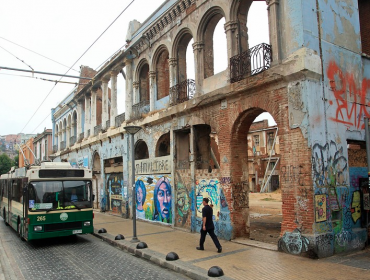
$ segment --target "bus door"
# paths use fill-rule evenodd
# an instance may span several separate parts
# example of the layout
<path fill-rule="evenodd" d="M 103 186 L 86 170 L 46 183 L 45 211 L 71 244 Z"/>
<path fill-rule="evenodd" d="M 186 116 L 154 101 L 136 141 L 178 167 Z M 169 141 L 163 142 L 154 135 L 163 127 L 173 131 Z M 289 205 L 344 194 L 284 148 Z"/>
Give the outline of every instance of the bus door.
<path fill-rule="evenodd" d="M 8 180 L 8 187 L 7 185 L 8 190 L 7 194 L 8 202 L 8 206 L 6 218 L 8 220 L 6 221 L 9 225 L 11 221 L 11 209 L 12 193 L 12 186 L 13 180 Z"/>
<path fill-rule="evenodd" d="M 27 222 L 26 222 L 28 218 L 28 180 L 27 178 L 23 178 L 22 181 L 22 189 L 21 187 L 22 194 L 21 199 L 23 206 L 23 217 L 21 218 L 22 222 L 21 221 L 22 230 L 21 228 L 22 235 L 23 237 L 27 236 L 28 230 L 27 226 L 28 226 Z"/>

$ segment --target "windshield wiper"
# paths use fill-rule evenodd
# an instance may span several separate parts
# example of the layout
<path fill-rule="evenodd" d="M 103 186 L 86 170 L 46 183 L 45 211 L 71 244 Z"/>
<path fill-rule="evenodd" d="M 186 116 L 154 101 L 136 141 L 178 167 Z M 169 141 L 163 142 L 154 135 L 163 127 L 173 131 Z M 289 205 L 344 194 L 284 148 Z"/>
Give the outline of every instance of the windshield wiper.
<path fill-rule="evenodd" d="M 77 206 L 74 202 L 70 201 L 70 203 L 71 203 L 79 210 L 81 210 L 81 208 Z"/>

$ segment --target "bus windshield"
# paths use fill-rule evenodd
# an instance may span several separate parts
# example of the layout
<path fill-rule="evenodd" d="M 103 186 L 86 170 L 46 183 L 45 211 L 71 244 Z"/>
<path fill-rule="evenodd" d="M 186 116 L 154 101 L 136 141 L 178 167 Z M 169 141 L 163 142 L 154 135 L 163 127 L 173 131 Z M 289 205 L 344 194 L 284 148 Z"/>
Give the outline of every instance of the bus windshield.
<path fill-rule="evenodd" d="M 66 209 L 79 209 L 90 208 L 92 207 L 91 194 L 91 181 L 39 181 L 35 182 L 31 182 L 29 186 L 29 210 L 32 211 L 48 211 Z"/>

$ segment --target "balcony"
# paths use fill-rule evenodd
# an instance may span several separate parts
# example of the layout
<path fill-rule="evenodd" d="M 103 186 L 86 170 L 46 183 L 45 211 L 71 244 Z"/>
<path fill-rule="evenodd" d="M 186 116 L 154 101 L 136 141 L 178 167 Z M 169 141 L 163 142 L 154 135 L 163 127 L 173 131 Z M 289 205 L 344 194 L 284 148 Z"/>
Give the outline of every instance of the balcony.
<path fill-rule="evenodd" d="M 60 150 L 62 150 L 66 149 L 66 142 L 64 141 L 63 140 L 60 144 Z"/>
<path fill-rule="evenodd" d="M 271 45 L 263 43 L 253 47 L 247 51 L 230 58 L 230 82 L 233 83 L 237 82 L 249 76 L 252 76 L 262 72 L 270 68 L 272 59 L 272 52 Z"/>
<path fill-rule="evenodd" d="M 58 150 L 58 145 L 53 145 L 53 150 L 52 148 L 53 153 L 56 153 Z"/>
<path fill-rule="evenodd" d="M 70 146 L 73 146 L 76 142 L 76 136 L 71 136 L 70 139 Z"/>
<path fill-rule="evenodd" d="M 142 118 L 142 114 L 145 114 L 149 113 L 150 109 L 150 101 L 148 100 L 144 100 L 132 106 L 132 118 L 133 120 Z"/>
<path fill-rule="evenodd" d="M 125 120 L 125 113 L 121 114 L 115 117 L 115 127 L 120 127 L 121 125 Z"/>
<path fill-rule="evenodd" d="M 188 79 L 170 88 L 169 99 L 170 97 L 170 105 L 173 106 L 184 102 L 188 100 L 193 98 L 195 94 L 195 89 L 196 89 L 195 85 L 195 81 L 192 79 Z"/>

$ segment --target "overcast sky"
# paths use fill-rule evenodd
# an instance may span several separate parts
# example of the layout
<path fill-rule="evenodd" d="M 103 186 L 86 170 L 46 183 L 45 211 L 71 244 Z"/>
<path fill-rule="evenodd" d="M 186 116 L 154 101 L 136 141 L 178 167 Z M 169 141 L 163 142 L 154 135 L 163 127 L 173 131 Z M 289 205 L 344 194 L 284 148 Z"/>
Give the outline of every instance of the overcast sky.
<path fill-rule="evenodd" d="M 63 74 L 74 64 L 68 75 L 79 75 L 79 66 L 84 65 L 96 69 L 102 65 L 111 55 L 124 46 L 129 21 L 136 19 L 142 23 L 149 16 L 165 1 L 161 0 L 135 0 L 119 18 L 81 59 L 79 58 L 124 9 L 130 4 L 133 0 L 65 0 L 61 1 L 41 0 L 25 0 L 9 1 L 1 0 L 0 15 L 0 66 L 7 67 L 56 73 Z M 46 128 L 52 128 L 50 111 L 73 90 L 74 85 L 44 81 L 40 79 L 31 78 L 32 74 L 22 72 L 10 71 L 2 69 L 0 73 L 0 135 L 23 133 L 40 133 Z M 262 42 L 268 43 L 267 18 L 266 6 L 265 2 L 254 2 L 249 20 L 256 24 L 248 24 L 251 47 Z M 124 107 L 124 79 L 120 76 L 118 82 L 118 114 L 123 113 Z M 34 74 L 34 77 L 54 80 L 60 80 L 58 76 Z M 63 78 L 62 81 L 75 83 L 79 79 Z"/>

